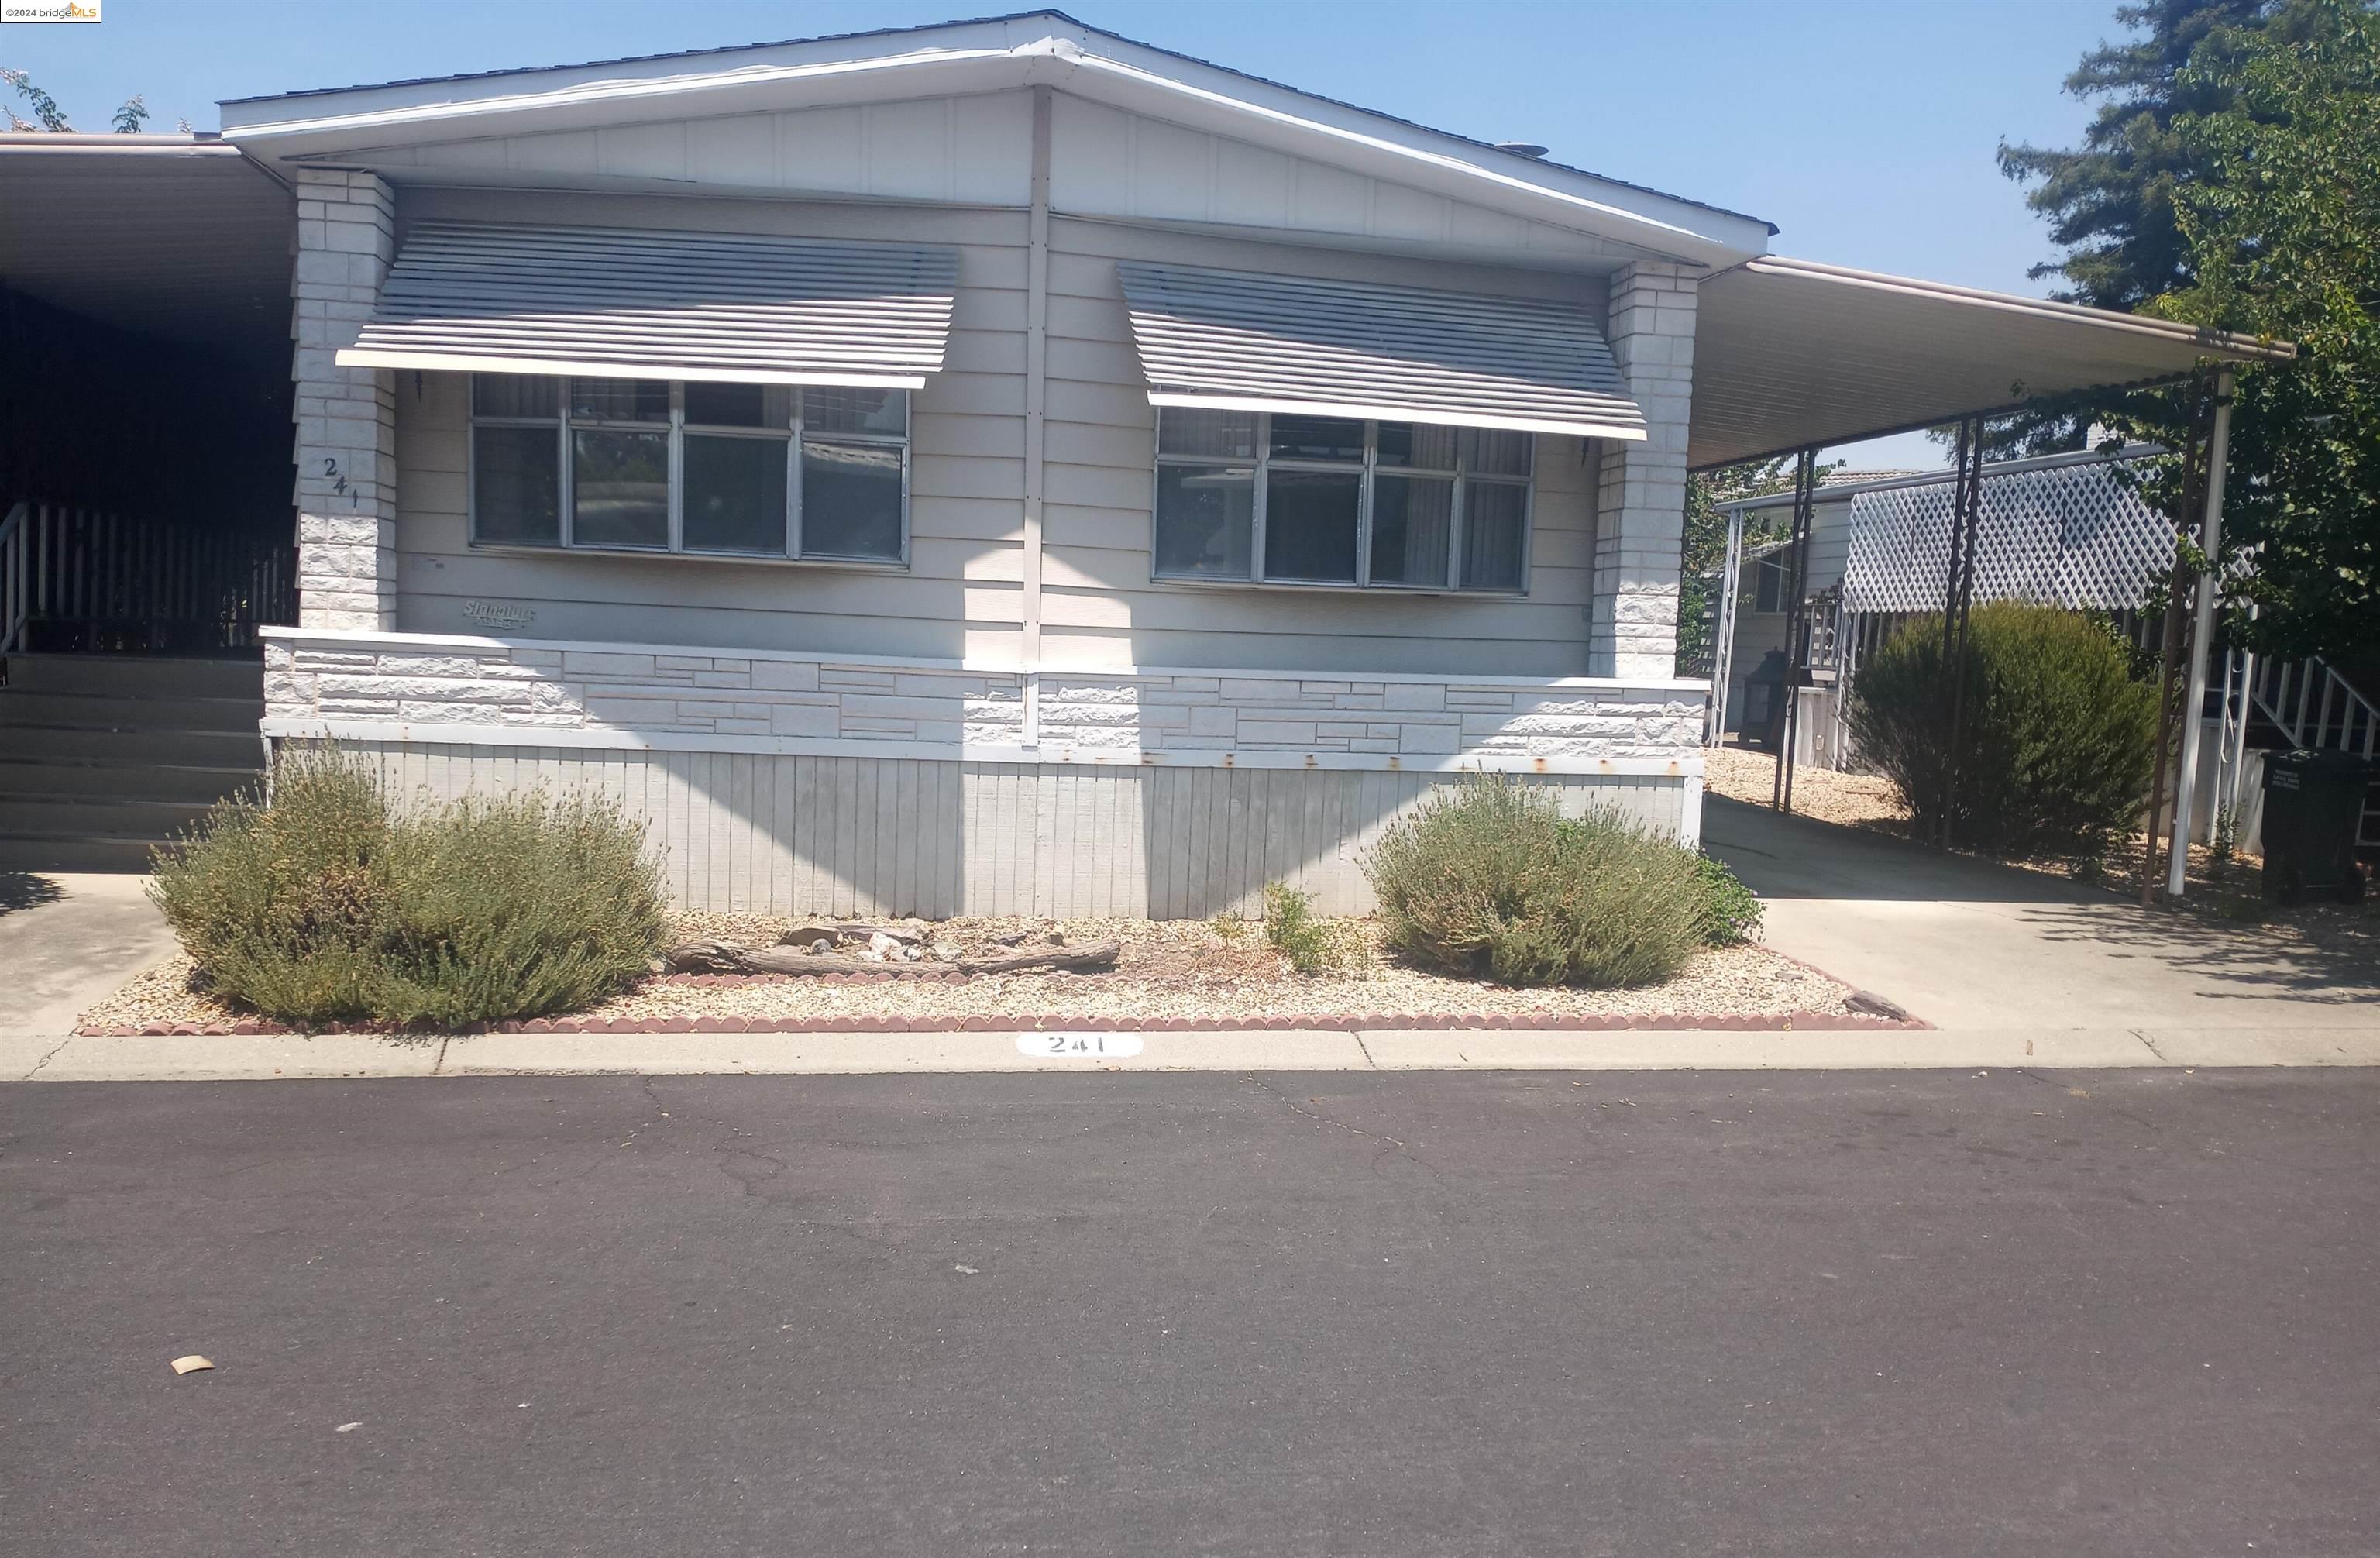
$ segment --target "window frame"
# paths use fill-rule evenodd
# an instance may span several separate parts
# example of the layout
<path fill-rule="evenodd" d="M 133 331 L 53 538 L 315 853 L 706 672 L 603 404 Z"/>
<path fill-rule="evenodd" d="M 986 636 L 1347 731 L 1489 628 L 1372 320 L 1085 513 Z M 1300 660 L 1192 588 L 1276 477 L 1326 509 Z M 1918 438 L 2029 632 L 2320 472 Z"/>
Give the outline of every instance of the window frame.
<path fill-rule="evenodd" d="M 687 421 L 686 388 L 690 381 L 666 380 L 669 389 L 670 411 L 667 422 L 572 416 L 572 381 L 590 374 L 465 373 L 467 533 L 472 549 L 540 554 L 570 554 L 905 571 L 911 564 L 911 478 L 916 391 L 902 389 L 904 412 L 901 433 L 833 431 L 809 433 L 805 418 L 807 390 L 852 388 L 845 385 L 760 384 L 761 391 L 785 390 L 791 410 L 785 426 L 734 426 Z M 689 548 L 685 545 L 686 439 L 689 432 L 698 437 L 737 437 L 785 444 L 785 546 L 782 552 Z M 820 444 L 896 448 L 900 451 L 899 546 L 896 557 L 804 552 L 803 483 L 805 445 L 813 436 Z M 667 542 L 662 546 L 579 542 L 575 536 L 575 431 L 667 432 L 668 510 Z M 552 429 L 558 471 L 558 536 L 553 542 L 481 539 L 479 499 L 477 432 L 481 426 Z M 556 382 L 555 406 L 552 417 L 480 415 L 474 388 L 480 378 L 549 378 Z"/>
<path fill-rule="evenodd" d="M 1753 615 L 1774 616 L 1789 615 L 1792 566 L 1782 553 L 1771 553 L 1755 559 Z M 1764 586 L 1771 576 L 1776 579 L 1774 606 L 1762 606 L 1761 602 Z"/>
<path fill-rule="evenodd" d="M 1148 542 L 1152 584 L 1234 589 L 1354 591 L 1515 600 L 1528 597 L 1532 575 L 1537 434 L 1525 433 L 1529 470 L 1523 476 L 1473 470 L 1463 451 L 1463 432 L 1512 432 L 1388 419 L 1333 417 L 1325 420 L 1362 422 L 1365 451 L 1360 464 L 1272 456 L 1272 411 L 1235 408 L 1180 408 L 1245 413 L 1255 418 L 1253 455 L 1248 460 L 1205 454 L 1168 454 L 1163 449 L 1162 422 L 1169 407 L 1158 407 L 1151 432 L 1152 456 Z M 1249 578 L 1160 571 L 1159 562 L 1160 471 L 1166 467 L 1242 467 L 1253 469 Z M 1275 469 L 1342 475 L 1360 470 L 1355 544 L 1356 576 L 1352 581 L 1271 577 L 1265 574 L 1269 473 Z M 1437 585 L 1371 579 L 1375 481 L 1381 473 L 1392 478 L 1446 481 L 1451 485 L 1446 582 Z M 1471 482 L 1488 482 L 1523 490 L 1519 582 L 1515 587 L 1465 587 L 1461 583 L 1468 488 Z M 1378 433 L 1384 421 L 1402 425 L 1451 427 L 1457 432 L 1455 464 L 1446 469 L 1379 464 Z"/>

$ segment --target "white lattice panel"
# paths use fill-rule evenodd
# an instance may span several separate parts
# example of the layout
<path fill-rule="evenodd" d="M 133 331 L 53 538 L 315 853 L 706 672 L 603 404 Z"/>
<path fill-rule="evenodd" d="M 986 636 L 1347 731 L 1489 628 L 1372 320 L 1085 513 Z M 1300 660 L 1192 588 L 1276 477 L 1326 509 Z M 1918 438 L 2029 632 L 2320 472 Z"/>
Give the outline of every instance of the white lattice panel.
<path fill-rule="evenodd" d="M 1985 474 L 1973 601 L 2019 599 L 2069 607 L 2124 608 L 2140 603 L 2151 576 L 2170 566 L 2176 548 L 2171 524 L 2137 496 L 2119 472 L 2131 462 L 2096 460 L 2064 466 Z M 1860 612 L 1940 611 L 1945 598 L 1954 483 L 1947 477 L 1937 481 L 1857 493 L 1852 498 L 1843 608 Z"/>

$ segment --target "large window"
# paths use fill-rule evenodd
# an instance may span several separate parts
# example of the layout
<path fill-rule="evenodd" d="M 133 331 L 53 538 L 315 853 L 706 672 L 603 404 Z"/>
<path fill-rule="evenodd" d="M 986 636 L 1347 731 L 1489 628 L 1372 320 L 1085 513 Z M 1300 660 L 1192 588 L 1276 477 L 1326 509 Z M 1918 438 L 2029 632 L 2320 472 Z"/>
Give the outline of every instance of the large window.
<path fill-rule="evenodd" d="M 1270 413 L 1164 408 L 1160 411 L 1155 512 L 1155 573 L 1161 578 L 1415 590 L 1517 592 L 1524 589 L 1531 487 L 1532 436 L 1524 432 Z"/>
<path fill-rule="evenodd" d="M 906 555 L 907 394 L 900 390 L 476 374 L 472 388 L 471 508 L 473 539 L 480 543 L 897 564 Z"/>

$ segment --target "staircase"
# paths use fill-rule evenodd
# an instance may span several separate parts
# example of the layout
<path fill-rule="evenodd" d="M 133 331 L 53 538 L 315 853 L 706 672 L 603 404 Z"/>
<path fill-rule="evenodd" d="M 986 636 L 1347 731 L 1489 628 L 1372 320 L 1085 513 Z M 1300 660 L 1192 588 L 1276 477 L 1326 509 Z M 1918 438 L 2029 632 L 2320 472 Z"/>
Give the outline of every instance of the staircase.
<path fill-rule="evenodd" d="M 2341 750 L 2369 761 L 2380 760 L 2380 710 L 2347 676 L 2320 657 L 2296 662 L 2265 660 L 2235 651 L 2227 666 L 2219 709 L 2227 739 L 2262 747 Z M 2380 766 L 2376 766 L 2358 827 L 2358 854 L 2368 859 L 2380 858 Z M 2236 726 L 2244 716 L 2244 730 Z"/>
<path fill-rule="evenodd" d="M 81 653 L 16 653 L 0 661 L 0 870 L 61 871 L 146 871 L 151 849 L 201 815 L 211 804 L 261 777 L 263 756 L 257 727 L 262 713 L 262 669 L 259 656 L 201 658 Z"/>

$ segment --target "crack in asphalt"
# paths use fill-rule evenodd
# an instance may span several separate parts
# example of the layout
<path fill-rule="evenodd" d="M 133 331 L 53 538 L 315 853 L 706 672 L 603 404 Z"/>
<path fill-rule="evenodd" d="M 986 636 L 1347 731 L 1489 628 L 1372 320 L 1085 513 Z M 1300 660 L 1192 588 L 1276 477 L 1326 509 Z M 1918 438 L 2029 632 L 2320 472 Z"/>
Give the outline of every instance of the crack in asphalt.
<path fill-rule="evenodd" d="M 1379 1174 L 1381 1162 L 1391 1157 L 1402 1157 L 1421 1169 L 1435 1185 L 1445 1187 L 1443 1172 L 1415 1153 L 1405 1141 L 1348 1124 L 1317 1109 L 1304 1106 L 1254 1075 L 1244 1073 L 1243 1081 L 1269 1096 L 1290 1112 L 1318 1124 L 1328 1126 L 1346 1133 L 1383 1144 L 1372 1162 L 1372 1173 Z"/>
<path fill-rule="evenodd" d="M 710 1148 L 719 1160 L 720 1172 L 739 1184 L 745 1196 L 763 1199 L 760 1189 L 786 1173 L 789 1166 L 783 1159 L 760 1149 L 753 1133 L 726 1119 L 697 1113 L 689 1116 L 728 1133 Z M 733 1164 L 739 1159 L 748 1159 L 769 1166 L 766 1173 L 739 1173 Z M 646 1077 L 643 1090 L 658 1110 L 661 1102 L 653 1089 L 655 1078 Z"/>
<path fill-rule="evenodd" d="M 73 1041 L 73 1035 L 68 1035 L 42 1054 L 28 1071 L 18 1077 L 18 1081 L 29 1081 L 42 1069 L 65 1048 Z"/>

